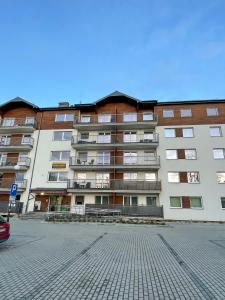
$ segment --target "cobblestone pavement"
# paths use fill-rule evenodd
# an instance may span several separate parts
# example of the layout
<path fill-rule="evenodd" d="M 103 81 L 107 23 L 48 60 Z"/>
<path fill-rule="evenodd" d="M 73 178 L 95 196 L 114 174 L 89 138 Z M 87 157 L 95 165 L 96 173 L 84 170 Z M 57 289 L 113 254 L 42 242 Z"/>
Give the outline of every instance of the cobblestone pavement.
<path fill-rule="evenodd" d="M 18 300 L 49 299 L 59 300 L 68 299 L 177 299 L 225 299 L 225 225 L 213 224 L 171 224 L 167 226 L 147 225 L 97 224 L 71 223 L 61 223 L 55 224 L 29 220 L 25 221 L 14 219 L 12 223 L 12 235 L 9 241 L 0 245 L 0 299 L 14 299 Z"/>

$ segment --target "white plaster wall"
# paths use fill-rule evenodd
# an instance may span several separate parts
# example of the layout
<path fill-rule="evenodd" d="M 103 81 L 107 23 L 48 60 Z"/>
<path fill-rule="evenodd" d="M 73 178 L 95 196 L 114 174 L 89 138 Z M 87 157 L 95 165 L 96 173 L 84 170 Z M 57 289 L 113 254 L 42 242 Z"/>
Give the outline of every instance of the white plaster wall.
<path fill-rule="evenodd" d="M 159 172 L 159 178 L 162 182 L 162 191 L 160 194 L 160 202 L 164 207 L 164 217 L 167 219 L 192 220 L 200 220 L 225 221 L 225 211 L 221 207 L 221 202 L 220 197 L 225 197 L 225 184 L 218 184 L 217 179 L 216 172 L 221 171 L 225 171 L 225 160 L 215 160 L 213 157 L 213 148 L 225 148 L 225 125 L 221 125 L 223 137 L 211 137 L 209 131 L 209 126 L 219 126 L 217 125 L 198 125 L 194 126 L 177 126 L 157 127 L 157 131 L 160 139 L 159 142 L 158 153 L 160 157 L 161 166 Z M 203 205 L 203 209 L 192 209 L 170 208 L 170 196 L 202 196 Z M 200 175 L 200 184 L 176 183 L 168 183 L 167 177 L 168 171 L 199 171 Z M 179 149 L 181 148 L 187 149 L 192 148 L 196 148 L 197 154 L 197 160 L 167 160 L 165 150 L 168 149 Z M 174 128 L 177 127 L 194 127 L 194 138 L 164 138 L 164 128 Z"/>

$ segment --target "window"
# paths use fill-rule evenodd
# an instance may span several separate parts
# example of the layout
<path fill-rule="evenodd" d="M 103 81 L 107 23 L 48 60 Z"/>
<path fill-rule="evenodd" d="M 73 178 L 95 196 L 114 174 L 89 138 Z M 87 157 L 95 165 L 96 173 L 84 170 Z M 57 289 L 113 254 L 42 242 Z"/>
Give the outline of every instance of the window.
<path fill-rule="evenodd" d="M 144 162 L 149 163 L 152 161 L 156 160 L 156 153 L 153 151 L 144 151 Z"/>
<path fill-rule="evenodd" d="M 125 132 L 124 135 L 124 142 L 130 142 L 128 143 L 132 142 L 136 142 L 137 141 L 137 137 L 136 132 Z"/>
<path fill-rule="evenodd" d="M 19 155 L 18 161 L 21 163 L 26 163 L 28 160 L 28 153 L 24 152 L 25 153 L 21 152 Z"/>
<path fill-rule="evenodd" d="M 213 155 L 214 159 L 224 159 L 225 157 L 225 149 L 223 148 L 216 148 L 218 149 L 213 149 Z"/>
<path fill-rule="evenodd" d="M 170 197 L 170 207 L 175 208 L 181 208 L 182 206 L 181 198 L 179 197 Z"/>
<path fill-rule="evenodd" d="M 192 117 L 192 110 L 190 109 L 181 109 L 180 111 L 181 117 Z"/>
<path fill-rule="evenodd" d="M 20 143 L 25 144 L 31 144 L 32 139 L 31 136 L 32 135 L 23 135 L 22 140 L 22 142 Z"/>
<path fill-rule="evenodd" d="M 193 128 L 182 128 L 183 136 L 183 137 L 188 138 L 194 137 Z"/>
<path fill-rule="evenodd" d="M 62 182 L 67 181 L 67 179 L 68 173 L 66 172 L 49 172 L 49 175 L 48 180 L 51 181 L 58 182 Z"/>
<path fill-rule="evenodd" d="M 72 131 L 54 131 L 53 136 L 53 140 L 56 141 L 70 141 L 72 137 Z"/>
<path fill-rule="evenodd" d="M 185 159 L 190 160 L 198 158 L 197 157 L 196 149 L 185 149 L 184 151 L 185 155 Z"/>
<path fill-rule="evenodd" d="M 96 188 L 109 188 L 109 180 L 110 176 L 109 173 L 97 173 L 96 176 Z"/>
<path fill-rule="evenodd" d="M 7 161 L 7 154 L 5 153 L 0 153 L 0 166 L 5 166 Z"/>
<path fill-rule="evenodd" d="M 97 155 L 97 164 L 102 165 L 107 165 L 105 164 L 109 165 L 110 163 L 110 152 L 98 152 Z"/>
<path fill-rule="evenodd" d="M 212 108 L 207 108 L 207 116 L 218 116 L 218 108 L 214 107 L 210 107 Z"/>
<path fill-rule="evenodd" d="M 95 204 L 104 205 L 108 205 L 109 203 L 109 196 L 95 196 Z"/>
<path fill-rule="evenodd" d="M 124 162 L 124 164 L 137 164 L 137 153 L 135 152 L 124 152 L 123 158 Z"/>
<path fill-rule="evenodd" d="M 89 140 L 89 133 L 81 133 L 80 136 L 80 141 L 88 142 Z"/>
<path fill-rule="evenodd" d="M 221 205 L 224 210 L 225 208 L 225 197 L 221 197 Z"/>
<path fill-rule="evenodd" d="M 111 114 L 100 114 L 102 115 L 98 115 L 98 122 L 101 123 L 107 123 L 111 122 Z"/>
<path fill-rule="evenodd" d="M 153 132 L 144 132 L 144 141 L 148 140 L 146 141 L 152 141 L 154 139 L 154 135 Z"/>
<path fill-rule="evenodd" d="M 163 112 L 163 117 L 166 118 L 173 118 L 174 116 L 174 111 L 171 109 L 164 109 Z"/>
<path fill-rule="evenodd" d="M 190 207 L 193 208 L 202 208 L 202 201 L 201 197 L 189 197 L 190 203 Z"/>
<path fill-rule="evenodd" d="M 26 117 L 25 124 L 28 125 L 34 125 L 35 120 L 34 117 Z"/>
<path fill-rule="evenodd" d="M 187 175 L 188 183 L 200 183 L 200 179 L 199 172 L 187 172 Z"/>
<path fill-rule="evenodd" d="M 213 137 L 221 137 L 222 136 L 221 127 L 210 127 L 210 136 Z"/>
<path fill-rule="evenodd" d="M 20 182 L 24 181 L 24 173 L 22 173 L 18 172 L 17 174 L 16 172 L 16 176 L 15 180 L 16 182 Z"/>
<path fill-rule="evenodd" d="M 81 123 L 90 123 L 91 121 L 91 116 L 87 115 L 82 115 L 81 118 Z"/>
<path fill-rule="evenodd" d="M 143 121 L 153 121 L 153 113 L 149 112 L 151 113 L 148 112 L 144 112 L 146 113 L 143 113 Z"/>
<path fill-rule="evenodd" d="M 123 200 L 124 202 L 124 206 L 137 206 L 138 204 L 138 197 L 136 196 L 124 196 Z"/>
<path fill-rule="evenodd" d="M 152 172 L 153 173 L 145 173 L 145 180 L 148 181 L 156 181 L 156 176 L 157 178 L 156 173 Z"/>
<path fill-rule="evenodd" d="M 86 152 L 79 152 L 78 155 L 77 163 L 80 164 L 85 164 L 87 161 L 88 153 Z"/>
<path fill-rule="evenodd" d="M 11 139 L 11 137 L 6 135 L 5 136 L 1 136 L 0 139 L 0 145 L 10 145 Z"/>
<path fill-rule="evenodd" d="M 217 182 L 220 183 L 225 183 L 225 172 L 217 172 Z"/>
<path fill-rule="evenodd" d="M 77 182 L 80 184 L 86 183 L 86 176 L 87 178 L 86 173 L 77 173 Z"/>
<path fill-rule="evenodd" d="M 137 173 L 124 173 L 123 176 L 124 181 L 132 181 L 137 180 Z"/>
<path fill-rule="evenodd" d="M 60 160 L 64 161 L 69 160 L 70 155 L 70 151 L 52 151 L 51 154 L 51 160 L 56 161 L 56 160 Z"/>
<path fill-rule="evenodd" d="M 9 127 L 14 126 L 15 122 L 15 118 L 4 118 L 3 121 L 2 126 L 5 127 Z"/>
<path fill-rule="evenodd" d="M 103 132 L 104 133 L 99 133 L 98 136 L 98 143 L 110 143 L 111 141 L 111 133 L 107 133 Z"/>
<path fill-rule="evenodd" d="M 169 150 L 166 150 L 166 158 L 169 159 L 177 159 L 178 158 L 177 154 L 177 150 L 173 149 Z"/>
<path fill-rule="evenodd" d="M 168 182 L 171 183 L 179 183 L 180 181 L 180 179 L 179 172 L 168 172 Z"/>
<path fill-rule="evenodd" d="M 72 114 L 56 114 L 55 118 L 55 122 L 66 122 L 73 121 L 74 119 L 74 115 Z"/>
<path fill-rule="evenodd" d="M 164 130 L 164 136 L 169 138 L 176 137 L 176 134 L 175 129 L 167 128 L 165 129 Z"/>
<path fill-rule="evenodd" d="M 137 120 L 137 114 L 135 113 L 124 113 L 123 116 L 123 121 L 126 122 L 136 122 Z"/>
<path fill-rule="evenodd" d="M 156 206 L 157 201 L 157 197 L 155 196 L 147 196 L 146 199 L 146 205 L 149 206 Z"/>

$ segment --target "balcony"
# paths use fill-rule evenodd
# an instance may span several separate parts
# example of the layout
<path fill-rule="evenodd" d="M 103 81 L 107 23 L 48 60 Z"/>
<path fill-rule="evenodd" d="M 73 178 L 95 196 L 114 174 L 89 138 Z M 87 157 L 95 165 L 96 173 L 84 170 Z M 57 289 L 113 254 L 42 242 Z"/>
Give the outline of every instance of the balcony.
<path fill-rule="evenodd" d="M 71 179 L 73 180 L 68 180 L 67 191 L 73 193 L 73 192 L 86 193 L 100 193 L 98 192 L 105 193 L 113 192 L 120 193 L 143 194 L 154 193 L 160 193 L 161 189 L 161 181 L 145 181 L 141 180 L 125 181 L 120 179 L 104 180 L 88 179 L 84 180 L 78 179 Z"/>
<path fill-rule="evenodd" d="M 20 136 L 22 137 L 2 137 L 0 140 L 0 151 L 9 152 L 30 151 L 33 147 L 34 141 L 34 139 L 30 137 L 24 137 Z"/>
<path fill-rule="evenodd" d="M 113 114 L 107 114 L 89 115 L 87 114 L 79 116 L 75 116 L 74 123 L 74 128 L 80 131 L 102 130 L 123 129 L 135 129 L 133 128 L 141 129 L 145 129 L 154 128 L 157 124 L 157 116 L 149 111 L 144 113 L 135 113 Z"/>
<path fill-rule="evenodd" d="M 80 150 L 78 149 L 92 150 L 103 149 L 112 150 L 116 148 L 125 149 L 143 149 L 156 148 L 158 145 L 158 134 L 154 133 L 150 134 L 128 135 L 117 134 L 101 135 L 91 135 L 86 137 L 82 137 L 82 135 L 74 136 L 73 135 L 71 143 L 74 149 Z"/>
<path fill-rule="evenodd" d="M 26 158 L 10 157 L 5 158 L 7 159 L 2 159 L 0 162 L 0 171 L 14 171 L 12 172 L 19 171 L 24 171 L 28 170 L 28 169 L 30 165 L 30 158 Z"/>
<path fill-rule="evenodd" d="M 109 171 L 114 169 L 121 170 L 140 170 L 159 169 L 160 165 L 160 161 L 159 157 L 136 156 L 110 156 L 110 152 L 108 156 L 90 156 L 84 157 L 80 156 L 74 157 L 70 157 L 69 165 L 71 169 L 79 171 L 88 171 L 99 170 L 104 171 L 102 170 Z"/>
<path fill-rule="evenodd" d="M 35 131 L 36 125 L 36 121 L 32 118 L 3 118 L 0 122 L 0 133 L 31 133 Z"/>
<path fill-rule="evenodd" d="M 27 185 L 27 180 L 18 181 L 14 178 L 3 178 L 1 179 L 0 180 L 0 192 L 9 192 L 10 188 L 11 190 L 11 185 L 13 184 L 17 184 L 18 186 L 18 191 L 21 192 L 25 190 Z"/>

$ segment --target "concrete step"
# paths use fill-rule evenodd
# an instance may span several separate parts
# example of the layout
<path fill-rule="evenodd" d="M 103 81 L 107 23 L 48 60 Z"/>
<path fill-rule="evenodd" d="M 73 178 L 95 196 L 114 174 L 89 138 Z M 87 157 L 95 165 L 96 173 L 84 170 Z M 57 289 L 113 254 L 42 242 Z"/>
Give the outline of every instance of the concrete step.
<path fill-rule="evenodd" d="M 46 213 L 42 212 L 30 212 L 25 214 L 24 214 L 20 216 L 21 221 L 22 220 L 35 219 L 39 220 L 43 220 L 45 219 Z"/>

